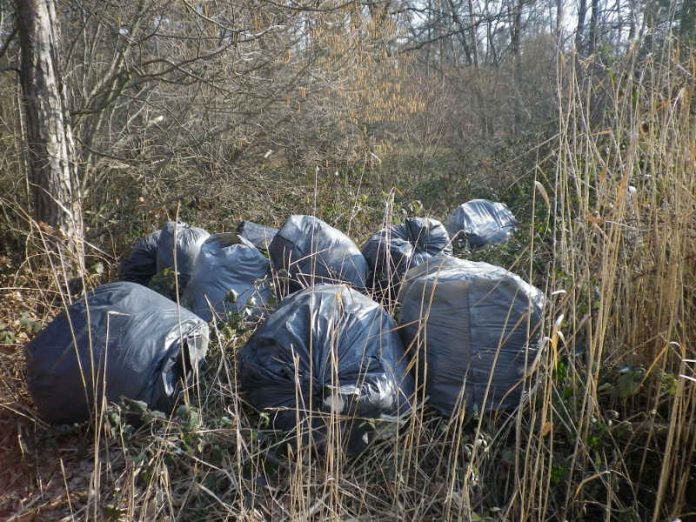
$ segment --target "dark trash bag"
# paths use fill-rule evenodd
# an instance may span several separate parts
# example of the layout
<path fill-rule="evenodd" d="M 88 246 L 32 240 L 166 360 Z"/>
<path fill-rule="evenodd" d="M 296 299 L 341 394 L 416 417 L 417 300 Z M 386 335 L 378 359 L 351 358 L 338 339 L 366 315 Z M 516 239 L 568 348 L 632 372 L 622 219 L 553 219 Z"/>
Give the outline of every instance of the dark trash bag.
<path fill-rule="evenodd" d="M 116 282 L 99 287 L 87 295 L 88 308 L 84 297 L 69 307 L 69 318 L 63 313 L 47 326 L 26 348 L 28 386 L 42 418 L 51 423 L 71 423 L 89 419 L 94 403 L 94 388 L 91 382 L 96 382 L 100 397 L 105 395 L 108 402 L 117 401 L 122 397 L 145 402 L 150 408 L 169 413 L 175 404 L 179 391 L 179 381 L 186 372 L 187 382 L 206 354 L 209 332 L 207 324 L 197 316 L 147 287 L 129 282 Z"/>
<path fill-rule="evenodd" d="M 129 255 L 121 263 L 119 269 L 119 278 L 124 281 L 128 281 L 138 283 L 146 286 L 152 278 L 157 272 L 157 252 L 159 237 L 162 231 L 158 230 L 139 239 L 133 244 Z"/>
<path fill-rule="evenodd" d="M 448 220 L 446 226 L 452 240 L 465 241 L 471 249 L 503 243 L 509 240 L 517 229 L 518 223 L 515 217 L 505 204 L 482 199 L 474 199 L 457 207 Z"/>
<path fill-rule="evenodd" d="M 505 269 L 485 263 L 468 261 L 448 256 L 440 256 L 429 263 L 413 269 L 405 275 L 399 298 L 401 306 L 399 319 L 400 331 L 407 347 L 426 357 L 418 363 L 420 371 L 424 370 L 426 391 L 430 403 L 440 414 L 453 415 L 465 403 L 468 410 L 488 411 L 509 409 L 519 404 L 521 393 L 521 381 L 536 356 L 544 298 L 542 292 Z M 490 391 L 484 405 L 489 376 L 491 380 Z"/>
<path fill-rule="evenodd" d="M 446 229 L 438 220 L 427 218 L 407 218 L 402 224 L 389 226 L 374 234 L 364 245 L 362 251 L 370 270 L 370 286 L 375 290 L 382 292 L 387 291 L 395 297 L 402 277 L 408 269 L 419 265 L 438 254 L 452 254 L 452 249 L 450 239 Z"/>
<path fill-rule="evenodd" d="M 270 275 L 270 264 L 257 248 L 243 244 L 233 244 L 235 237 L 231 234 L 217 234 L 209 237 L 202 246 L 191 278 L 183 294 L 182 303 L 197 315 L 207 321 L 212 321 L 214 313 L 219 320 L 226 320 L 229 313 L 241 314 L 248 309 L 252 317 L 261 317 L 265 312 L 265 307 L 271 296 Z"/>
<path fill-rule="evenodd" d="M 239 356 L 239 372 L 241 389 L 250 403 L 258 410 L 280 408 L 274 419 L 274 427 L 286 430 L 295 427 L 297 410 L 334 411 L 341 414 L 353 414 L 363 417 L 400 416 L 410 411 L 409 398 L 413 392 L 412 376 L 407 372 L 403 345 L 395 329 L 395 324 L 382 307 L 368 297 L 344 285 L 319 285 L 287 297 L 242 349 Z M 296 388 L 296 378 L 299 385 L 299 394 Z"/>
<path fill-rule="evenodd" d="M 348 283 L 358 289 L 365 289 L 368 272 L 367 262 L 354 242 L 344 234 L 316 217 L 301 215 L 293 215 L 284 224 L 275 236 L 269 247 L 269 253 L 273 267 L 277 270 L 287 270 L 290 278 L 290 291 L 295 291 L 313 284 L 330 283 Z"/>
<path fill-rule="evenodd" d="M 278 231 L 278 229 L 262 225 L 249 221 L 242 221 L 237 229 L 237 234 L 251 243 L 257 248 L 261 250 L 268 250 L 270 243 Z"/>
<path fill-rule="evenodd" d="M 170 220 L 162 228 L 158 243 L 157 254 L 157 271 L 160 272 L 167 268 L 174 270 L 174 251 L 176 250 L 176 260 L 179 279 L 179 286 L 181 290 L 185 288 L 189 280 L 202 245 L 210 234 L 203 229 L 191 226 L 182 222 L 176 223 Z M 176 236 L 176 249 L 175 247 L 175 234 Z"/>

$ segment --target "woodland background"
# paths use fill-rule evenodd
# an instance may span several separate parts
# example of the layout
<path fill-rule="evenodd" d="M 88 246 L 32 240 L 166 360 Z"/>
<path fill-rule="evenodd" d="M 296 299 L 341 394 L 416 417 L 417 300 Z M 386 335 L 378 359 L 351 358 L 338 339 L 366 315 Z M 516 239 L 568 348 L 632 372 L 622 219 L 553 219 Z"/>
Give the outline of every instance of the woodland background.
<path fill-rule="evenodd" d="M 233 354 L 250 332 L 232 323 L 218 330 L 196 400 L 167 420 L 153 414 L 136 430 L 115 406 L 104 425 L 51 428 L 37 418 L 24 384 L 22 346 L 74 297 L 72 266 L 48 238 L 57 230 L 38 213 L 28 132 L 33 124 L 23 112 L 19 2 L 0 0 L 0 515 L 16 520 L 85 519 L 105 520 L 246 519 L 665 520 L 696 517 L 696 346 L 696 2 L 692 0 L 335 0 L 153 1 L 51 0 L 56 65 L 74 146 L 70 151 L 71 182 L 83 216 L 84 281 L 88 288 L 115 277 L 117 261 L 133 240 L 176 217 L 214 232 L 233 230 L 242 218 L 278 226 L 292 213 L 313 213 L 361 242 L 382 225 L 405 215 L 425 214 L 444 220 L 454 206 L 477 196 L 506 202 L 523 224 L 513 243 L 468 255 L 506 266 L 544 289 L 550 297 L 543 352 L 528 402 L 512 415 L 443 420 L 424 409 L 406 427 L 383 429 L 381 440 L 360 457 L 348 458 L 339 446 L 320 456 L 310 447 L 289 445 L 241 403 L 236 393 Z"/>

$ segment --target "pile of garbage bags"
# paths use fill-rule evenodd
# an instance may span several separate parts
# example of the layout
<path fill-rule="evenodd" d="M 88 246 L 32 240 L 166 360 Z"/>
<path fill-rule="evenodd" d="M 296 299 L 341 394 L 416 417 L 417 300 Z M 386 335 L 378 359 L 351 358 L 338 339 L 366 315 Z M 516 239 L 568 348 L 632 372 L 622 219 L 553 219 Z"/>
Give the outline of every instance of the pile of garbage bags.
<path fill-rule="evenodd" d="M 269 246 L 279 229 L 277 229 L 259 224 L 249 221 L 242 221 L 237 229 L 237 234 L 242 238 L 249 242 L 258 249 L 268 251 Z"/>
<path fill-rule="evenodd" d="M 210 235 L 207 231 L 201 228 L 193 227 L 185 223 L 170 221 L 163 227 L 159 236 L 157 251 L 157 272 L 167 269 L 174 270 L 179 279 L 179 288 L 182 293 L 190 278 L 202 246 Z"/>
<path fill-rule="evenodd" d="M 182 304 L 209 323 L 214 318 L 224 322 L 231 313 L 240 315 L 247 311 L 251 317 L 260 317 L 264 315 L 266 306 L 272 295 L 270 283 L 270 264 L 260 251 L 253 246 L 242 243 L 235 244 L 232 234 L 216 234 L 209 237 L 202 245 L 190 279 L 182 296 Z"/>
<path fill-rule="evenodd" d="M 435 219 L 412 217 L 374 233 L 360 250 L 348 236 L 314 216 L 291 215 L 279 230 L 246 221 L 234 233 L 209 234 L 206 230 L 173 220 L 137 241 L 119 268 L 121 282 L 106 284 L 89 293 L 52 322 L 26 348 L 29 387 L 42 418 L 50 422 L 75 422 L 89 418 L 102 403 L 127 398 L 142 401 L 152 408 L 169 413 L 206 354 L 209 331 L 207 321 L 226 321 L 232 316 L 253 318 L 258 328 L 238 354 L 239 389 L 251 406 L 271 413 L 275 428 L 289 430 L 310 417 L 314 423 L 324 412 L 348 418 L 400 418 L 412 410 L 415 374 L 432 408 L 448 417 L 464 410 L 490 411 L 513 408 L 520 403 L 522 385 L 537 350 L 544 300 L 543 293 L 503 268 L 452 257 L 452 239 L 463 236 L 471 248 L 508 240 L 518 222 L 504 205 L 476 199 L 458 207 L 445 226 Z M 162 270 L 177 275 L 180 293 L 171 300 L 147 287 Z M 398 322 L 380 304 L 385 295 L 398 302 Z"/>
<path fill-rule="evenodd" d="M 114 282 L 99 287 L 69 307 L 67 311 L 54 319 L 26 348 L 28 386 L 41 417 L 51 423 L 71 423 L 86 420 L 105 402 L 116 402 L 122 398 L 142 401 L 153 409 L 170 412 L 175 404 L 182 385 L 188 384 L 207 352 L 209 329 L 205 321 L 160 294 L 141 285 L 129 282 Z"/>
<path fill-rule="evenodd" d="M 270 259 L 275 271 L 287 272 L 289 280 L 289 291 L 293 292 L 317 284 L 326 283 L 330 284 L 345 282 L 358 289 L 365 289 L 368 275 L 367 263 L 361 252 L 352 240 L 340 231 L 314 216 L 300 215 L 292 215 L 283 225 L 274 237 L 269 246 Z"/>
<path fill-rule="evenodd" d="M 407 346 L 412 349 L 425 384 L 425 392 L 432 407 L 444 415 L 454 415 L 463 405 L 478 412 L 513 408 L 519 403 L 522 390 L 522 382 L 536 355 L 544 298 L 542 292 L 507 270 L 487 263 L 469 261 L 449 256 L 441 256 L 430 263 L 413 269 L 406 274 L 399 297 L 401 307 L 399 317 L 400 331 Z"/>
<path fill-rule="evenodd" d="M 517 229 L 518 223 L 515 217 L 505 204 L 482 199 L 474 199 L 457 207 L 450 216 L 446 224 L 446 228 L 453 240 L 463 242 L 471 249 L 476 249 L 488 245 L 495 245 L 508 241 Z"/>
<path fill-rule="evenodd" d="M 311 411 L 333 412 L 337 414 L 374 418 L 404 415 L 410 411 L 409 399 L 413 392 L 413 380 L 408 371 L 404 348 L 393 320 L 381 306 L 366 296 L 344 285 L 323 285 L 307 288 L 288 297 L 257 331 L 240 352 L 238 365 L 240 387 L 247 400 L 258 409 L 272 410 L 274 427 L 281 429 L 290 429 L 295 426 L 298 414 L 304 417 Z"/>
<path fill-rule="evenodd" d="M 119 276 L 121 280 L 147 285 L 157 272 L 157 253 L 159 238 L 161 234 L 161 229 L 141 238 L 133 244 L 130 255 L 122 261 L 119 270 Z"/>
<path fill-rule="evenodd" d="M 451 255 L 452 249 L 450 238 L 442 223 L 434 219 L 413 217 L 406 218 L 402 224 L 389 226 L 372 235 L 362 248 L 362 252 L 369 266 L 369 281 L 371 289 L 381 294 L 397 295 L 401 279 L 406 271 L 427 261 L 434 256 L 442 253 Z"/>
<path fill-rule="evenodd" d="M 210 235 L 207 231 L 201 228 L 194 227 L 182 222 L 168 221 L 162 228 L 136 241 L 131 248 L 131 253 L 120 264 L 119 275 L 121 280 L 147 285 L 157 273 L 168 269 L 176 273 L 180 291 L 182 293 L 191 276 L 202 245 Z"/>

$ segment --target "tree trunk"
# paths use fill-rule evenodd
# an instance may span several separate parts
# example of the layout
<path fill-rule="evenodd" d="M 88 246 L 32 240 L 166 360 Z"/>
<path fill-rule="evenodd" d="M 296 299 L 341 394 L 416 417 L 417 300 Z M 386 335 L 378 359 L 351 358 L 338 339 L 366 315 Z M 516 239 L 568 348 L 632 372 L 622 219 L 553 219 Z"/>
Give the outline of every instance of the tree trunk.
<path fill-rule="evenodd" d="M 556 42 L 560 49 L 562 41 L 562 37 L 563 5 L 563 0 L 556 0 L 556 9 L 555 32 Z"/>
<path fill-rule="evenodd" d="M 75 149 L 66 107 L 65 94 L 58 65 L 58 23 L 53 0 L 16 0 L 21 51 L 21 81 L 24 110 L 26 117 L 26 136 L 29 177 L 32 193 L 33 215 L 36 221 L 45 223 L 51 227 L 42 227 L 49 237 L 51 250 L 59 255 L 71 270 L 81 270 L 84 266 L 83 226 L 81 206 L 74 162 Z"/>
<path fill-rule="evenodd" d="M 575 39 L 576 52 L 581 55 L 583 49 L 584 31 L 585 19 L 587 11 L 587 4 L 586 0 L 580 0 L 578 5 L 577 18 L 577 23 Z"/>
<path fill-rule="evenodd" d="M 597 46 L 598 33 L 599 11 L 599 0 L 592 0 L 591 5 L 591 12 L 589 34 L 588 41 L 588 54 L 594 54 L 596 50 Z"/>
<path fill-rule="evenodd" d="M 478 69 L 479 63 L 478 53 L 477 30 L 477 23 L 476 19 L 472 0 L 468 0 L 469 6 L 469 13 L 470 27 L 473 64 L 476 69 Z"/>
<path fill-rule="evenodd" d="M 511 20 L 510 32 L 511 44 L 511 49 L 516 65 L 519 61 L 521 51 L 520 42 L 522 15 L 522 0 L 518 0 L 514 6 L 508 5 L 508 15 Z"/>
<path fill-rule="evenodd" d="M 513 69 L 513 81 L 515 85 L 516 97 L 514 101 L 513 126 L 512 130 L 513 134 L 517 134 L 522 128 L 522 119 L 523 101 L 520 96 L 521 74 L 522 69 L 521 64 L 521 44 L 522 18 L 523 0 L 518 0 L 512 9 L 511 17 L 512 21 L 511 28 L 511 48 L 513 55 L 514 62 Z M 509 5 L 507 10 L 511 11 Z"/>
<path fill-rule="evenodd" d="M 636 7 L 637 0 L 630 0 L 628 4 L 628 13 L 630 18 L 629 25 L 629 32 L 628 39 L 629 45 L 633 43 L 636 34 L 637 6 Z"/>

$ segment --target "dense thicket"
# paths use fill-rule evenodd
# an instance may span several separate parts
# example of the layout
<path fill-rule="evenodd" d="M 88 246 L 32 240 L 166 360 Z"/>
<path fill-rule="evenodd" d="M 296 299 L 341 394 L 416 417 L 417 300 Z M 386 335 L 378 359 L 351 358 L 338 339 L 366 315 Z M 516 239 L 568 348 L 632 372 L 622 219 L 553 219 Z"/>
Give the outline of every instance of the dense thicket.
<path fill-rule="evenodd" d="M 693 0 L 678 3 L 584 2 L 447 0 L 356 2 L 177 2 L 145 0 L 127 3 L 57 1 L 57 9 L 63 36 L 59 59 L 65 83 L 77 147 L 75 159 L 91 238 L 108 230 L 121 234 L 122 228 L 145 227 L 182 203 L 182 213 L 200 209 L 218 222 L 222 217 L 216 197 L 226 195 L 225 225 L 246 214 L 280 223 L 286 213 L 265 212 L 259 217 L 259 209 L 281 210 L 282 202 L 299 198 L 309 205 L 304 187 L 332 187 L 323 197 L 335 199 L 332 220 L 351 221 L 356 213 L 342 210 L 342 204 L 366 206 L 359 198 L 399 185 L 399 200 L 419 199 L 429 206 L 441 203 L 442 191 L 452 204 L 471 194 L 501 196 L 515 206 L 515 196 L 527 189 L 531 164 L 549 149 L 538 146 L 555 133 L 558 114 L 557 57 L 564 54 L 596 82 L 606 75 L 608 67 L 630 52 L 640 59 L 656 54 L 674 33 L 693 40 Z M 2 118 L 1 184 L 21 208 L 29 208 L 21 150 L 18 87 L 16 73 L 20 56 L 13 5 L 5 1 L 0 8 Z M 141 223 L 120 219 L 134 213 L 146 219 Z M 368 203 L 381 213 L 379 197 Z"/>

